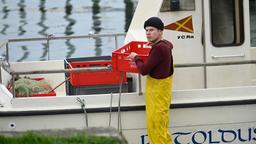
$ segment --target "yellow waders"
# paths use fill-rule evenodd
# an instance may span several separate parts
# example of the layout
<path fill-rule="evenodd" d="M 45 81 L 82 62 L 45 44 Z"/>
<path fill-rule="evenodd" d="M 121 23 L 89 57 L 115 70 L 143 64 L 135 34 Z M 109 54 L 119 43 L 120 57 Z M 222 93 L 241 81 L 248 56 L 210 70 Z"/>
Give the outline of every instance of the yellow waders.
<path fill-rule="evenodd" d="M 150 142 L 150 144 L 172 144 L 172 141 L 171 136 L 168 129 L 169 121 L 169 107 L 171 102 L 172 92 L 172 76 L 168 77 L 164 79 L 155 79 L 151 77 L 148 74 L 146 82 L 146 115 L 147 131 Z"/>

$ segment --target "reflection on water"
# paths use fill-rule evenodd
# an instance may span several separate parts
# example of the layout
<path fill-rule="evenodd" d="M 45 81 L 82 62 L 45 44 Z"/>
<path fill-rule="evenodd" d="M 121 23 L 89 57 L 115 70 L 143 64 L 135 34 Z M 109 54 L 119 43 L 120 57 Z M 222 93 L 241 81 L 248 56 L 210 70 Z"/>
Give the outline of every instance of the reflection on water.
<path fill-rule="evenodd" d="M 9 11 L 10 11 L 7 6 L 3 6 L 3 9 L 2 10 L 4 14 L 2 18 L 1 19 L 3 20 L 8 18 Z M 9 27 L 9 25 L 7 24 L 3 24 L 3 28 L 1 29 L 0 30 L 0 34 L 5 35 L 6 35 L 6 32 Z M 5 55 L 7 54 L 3 53 L 2 52 L 1 57 L 5 58 L 7 56 Z M 7 2 L 5 0 L 1 0 L 2 4 L 5 4 Z"/>
<path fill-rule="evenodd" d="M 2 11 L 4 12 L 3 18 L 1 19 L 5 19 L 8 18 L 9 11 L 10 11 L 7 6 L 4 6 Z M 2 0 L 2 3 L 5 4 L 6 3 L 5 0 Z"/>
<path fill-rule="evenodd" d="M 27 24 L 26 19 L 25 2 L 24 4 L 25 1 L 24 0 L 20 0 L 19 4 L 18 2 L 19 10 L 20 22 L 19 20 L 20 24 L 18 30 L 19 31 L 18 35 L 20 36 L 24 35 L 24 34 L 26 31 L 24 28 L 25 25 Z"/>
<path fill-rule="evenodd" d="M 20 62 L 24 60 L 28 57 L 29 53 L 29 52 L 26 46 L 21 46 L 21 50 L 22 49 L 24 53 L 22 57 L 16 61 Z"/>
<path fill-rule="evenodd" d="M 3 28 L 0 32 L 1 34 L 6 35 L 6 32 L 9 27 L 9 25 L 8 24 L 4 24 L 3 27 Z"/>
<path fill-rule="evenodd" d="M 134 3 L 130 0 L 124 0 L 125 6 L 125 32 L 127 32 L 132 19 L 134 8 Z"/>
<path fill-rule="evenodd" d="M 24 28 L 26 25 L 27 24 L 26 19 L 25 2 L 24 0 L 20 0 L 19 4 L 18 2 L 19 12 L 19 18 L 20 18 L 19 22 L 20 24 L 18 28 L 18 34 L 19 36 L 23 36 L 26 32 L 26 30 Z M 16 61 L 21 61 L 25 60 L 28 56 L 29 55 L 29 51 L 27 50 L 27 46 L 23 45 L 21 46 L 22 54 L 23 54 L 21 58 Z"/>
<path fill-rule="evenodd" d="M 2 10 L 4 14 L 2 18 L 2 20 L 9 18 L 8 17 L 9 11 L 10 11 L 7 6 L 4 6 Z M 6 32 L 9 27 L 9 25 L 7 24 L 3 24 L 3 27 L 1 31 L 0 32 L 1 34 L 6 35 Z M 5 4 L 6 3 L 5 0 L 2 0 L 2 3 Z"/>
<path fill-rule="evenodd" d="M 47 35 L 47 31 L 49 27 L 46 25 L 44 23 L 46 19 L 46 14 L 45 5 L 46 1 L 44 0 L 40 0 L 39 6 L 39 10 L 41 13 L 40 20 L 37 24 L 41 27 L 41 30 L 38 31 L 38 34 L 43 35 L 41 36 L 47 37 L 48 33 Z M 42 49 L 43 51 L 41 57 L 40 55 L 40 59 L 41 61 L 46 60 L 46 57 L 48 53 L 47 45 L 46 43 L 42 43 L 43 48 Z"/>
<path fill-rule="evenodd" d="M 42 0 L 31 1 L 21 0 L 13 0 L 9 1 L 5 0 L 0 0 L 0 40 L 3 39 L 41 37 L 46 37 L 52 34 L 56 36 L 83 35 L 89 34 L 112 33 L 121 33 L 127 31 L 133 14 L 134 5 L 132 1 L 135 0 L 93 0 L 89 1 L 75 0 L 60 0 L 56 1 Z M 93 38 L 93 43 L 86 40 L 65 40 L 58 42 L 51 40 L 50 43 L 50 52 L 48 52 L 47 41 L 40 41 L 35 44 L 29 44 L 29 42 L 10 44 L 10 58 L 12 61 L 47 60 L 49 55 L 52 57 L 49 59 L 60 59 L 74 57 L 110 55 L 114 48 L 115 40 L 112 38 Z M 5 50 L 0 49 L 0 54 L 5 56 Z M 118 42 L 121 45 L 124 39 L 119 37 Z"/>
<path fill-rule="evenodd" d="M 72 12 L 73 7 L 72 4 L 69 2 L 72 0 L 67 0 L 65 4 L 65 14 L 64 19 L 68 21 L 69 22 L 65 30 L 65 34 L 67 35 L 71 35 L 74 34 L 74 30 L 73 32 L 72 27 L 76 22 L 77 21 L 69 16 L 73 13 Z M 72 41 L 68 39 L 65 43 L 68 48 L 68 51 L 66 57 L 67 58 L 73 57 L 71 56 L 73 55 L 75 51 L 75 46 L 70 42 Z"/>
<path fill-rule="evenodd" d="M 66 26 L 65 33 L 66 35 L 70 35 L 74 34 L 74 30 L 73 32 L 72 27 L 76 22 L 76 20 L 71 18 L 70 16 L 72 13 L 73 6 L 72 5 L 70 2 L 72 0 L 67 0 L 65 6 L 65 14 L 64 19 L 68 21 L 68 25 Z"/>
<path fill-rule="evenodd" d="M 92 14 L 93 24 L 92 29 L 94 30 L 94 34 L 99 34 L 102 28 L 101 27 L 101 23 L 100 8 L 99 4 L 100 0 L 92 0 L 93 4 L 92 9 Z M 102 47 L 102 42 L 101 38 L 94 38 L 95 40 L 95 56 L 101 56 L 102 52 L 101 45 Z"/>
<path fill-rule="evenodd" d="M 40 20 L 37 24 L 41 27 L 41 30 L 38 31 L 39 34 L 46 37 L 47 35 L 47 33 L 46 32 L 49 27 L 46 25 L 44 23 L 46 19 L 46 15 L 45 4 L 45 0 L 40 0 L 39 9 L 39 10 L 41 13 Z"/>
<path fill-rule="evenodd" d="M 72 56 L 75 52 L 75 46 L 72 44 L 70 39 L 68 39 L 68 41 L 67 39 L 65 43 L 68 48 L 68 51 L 66 57 L 67 58 L 73 57 Z"/>

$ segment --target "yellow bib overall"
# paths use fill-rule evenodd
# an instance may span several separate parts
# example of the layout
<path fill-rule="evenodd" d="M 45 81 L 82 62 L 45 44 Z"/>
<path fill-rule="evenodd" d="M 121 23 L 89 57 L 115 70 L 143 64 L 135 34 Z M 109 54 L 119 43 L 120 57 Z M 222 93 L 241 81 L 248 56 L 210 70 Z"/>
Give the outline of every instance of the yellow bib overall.
<path fill-rule="evenodd" d="M 150 144 L 172 144 L 172 141 L 171 136 L 168 129 L 169 121 L 169 107 L 171 102 L 172 92 L 172 76 L 170 76 L 164 79 L 155 79 L 151 77 L 148 74 L 146 81 L 146 117 L 147 131 L 150 142 Z"/>

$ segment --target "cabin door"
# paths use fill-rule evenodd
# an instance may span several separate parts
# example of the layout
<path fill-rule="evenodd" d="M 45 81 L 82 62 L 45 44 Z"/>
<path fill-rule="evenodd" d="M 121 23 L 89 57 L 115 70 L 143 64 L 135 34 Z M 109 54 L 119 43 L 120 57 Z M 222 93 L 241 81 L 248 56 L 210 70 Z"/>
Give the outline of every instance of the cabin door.
<path fill-rule="evenodd" d="M 205 45 L 205 62 L 214 63 L 219 62 L 223 63 L 228 62 L 237 62 L 246 60 L 250 59 L 249 54 L 247 51 L 249 42 L 246 33 L 250 32 L 249 31 L 248 26 L 249 26 L 248 9 L 248 0 L 203 0 L 203 4 L 204 6 L 203 10 L 204 16 L 204 25 L 205 37 L 204 41 Z M 226 87 L 233 86 L 250 85 L 250 65 L 242 65 L 234 64 L 236 65 L 210 66 L 206 67 L 205 74 L 205 83 L 207 88 L 214 87 Z"/>

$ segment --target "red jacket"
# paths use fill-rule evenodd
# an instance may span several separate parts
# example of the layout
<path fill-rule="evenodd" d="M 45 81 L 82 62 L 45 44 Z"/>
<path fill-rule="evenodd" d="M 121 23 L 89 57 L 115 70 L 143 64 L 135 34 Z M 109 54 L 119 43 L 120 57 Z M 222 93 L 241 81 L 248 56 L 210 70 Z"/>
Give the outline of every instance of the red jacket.
<path fill-rule="evenodd" d="M 172 75 L 174 71 L 173 68 L 173 61 L 172 50 L 173 46 L 172 43 L 166 40 L 160 40 L 160 41 L 153 45 L 152 44 L 152 48 L 150 51 L 148 59 L 146 63 L 145 63 L 141 60 L 139 56 L 136 56 L 135 58 L 135 62 L 137 67 L 139 71 L 142 75 L 146 75 L 148 74 L 152 77 L 158 79 L 162 79 Z"/>

